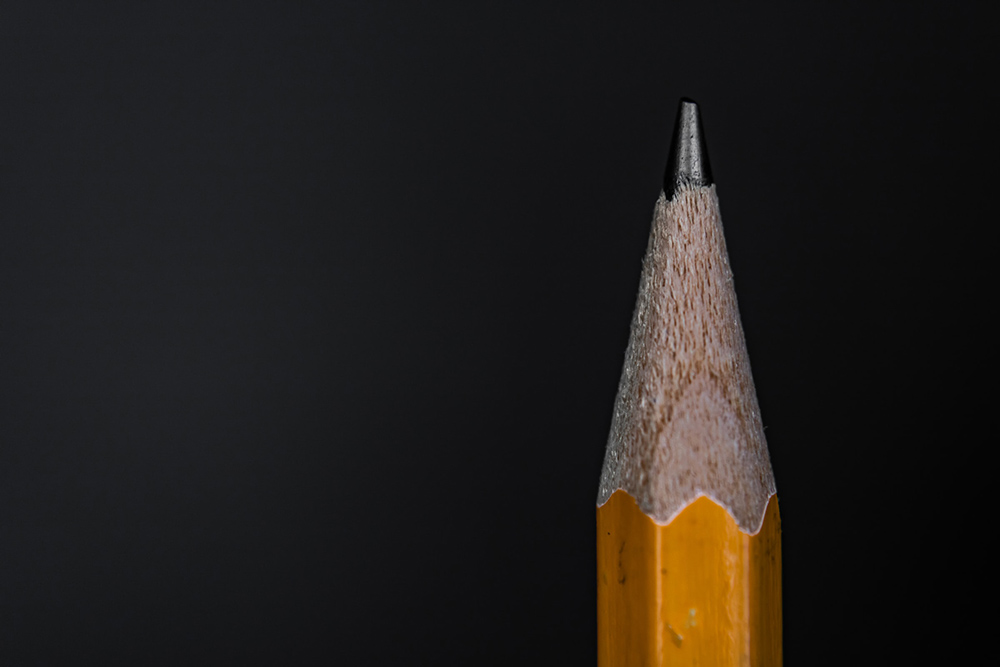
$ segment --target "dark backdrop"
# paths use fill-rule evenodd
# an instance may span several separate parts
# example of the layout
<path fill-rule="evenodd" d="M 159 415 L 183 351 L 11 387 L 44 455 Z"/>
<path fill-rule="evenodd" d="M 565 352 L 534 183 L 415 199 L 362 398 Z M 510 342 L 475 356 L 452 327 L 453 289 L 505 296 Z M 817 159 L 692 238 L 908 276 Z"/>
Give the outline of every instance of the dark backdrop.
<path fill-rule="evenodd" d="M 978 548 L 959 522 L 986 486 L 965 479 L 992 446 L 968 427 L 989 408 L 977 381 L 987 377 L 988 228 L 997 95 L 994 25 L 968 3 L 677 3 L 318 3 L 4 3 L 0 25 L 0 664 L 593 664 L 596 644 L 594 499 L 652 208 L 659 191 L 677 100 L 686 95 L 700 101 L 783 512 L 787 664 L 869 664 L 952 652 L 975 635 L 967 602 Z"/>

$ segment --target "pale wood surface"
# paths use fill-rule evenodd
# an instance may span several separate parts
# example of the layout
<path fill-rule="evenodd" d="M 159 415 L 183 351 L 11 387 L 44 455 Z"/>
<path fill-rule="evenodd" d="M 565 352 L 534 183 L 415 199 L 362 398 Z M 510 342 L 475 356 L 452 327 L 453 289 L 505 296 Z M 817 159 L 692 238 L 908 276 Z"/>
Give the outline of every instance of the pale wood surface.
<path fill-rule="evenodd" d="M 668 201 L 663 194 L 657 202 L 612 423 L 597 502 L 602 505 L 619 488 L 635 497 L 644 512 L 663 525 L 700 495 L 706 495 L 725 507 L 747 533 L 757 531 L 775 487 L 736 299 L 714 186 L 685 186 Z"/>

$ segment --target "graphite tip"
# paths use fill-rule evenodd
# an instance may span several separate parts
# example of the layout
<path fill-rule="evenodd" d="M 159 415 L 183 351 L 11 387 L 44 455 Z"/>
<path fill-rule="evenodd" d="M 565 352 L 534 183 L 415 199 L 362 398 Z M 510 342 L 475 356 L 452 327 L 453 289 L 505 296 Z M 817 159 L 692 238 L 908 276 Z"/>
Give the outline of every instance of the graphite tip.
<path fill-rule="evenodd" d="M 713 182 L 698 104 L 687 98 L 682 98 L 679 105 L 669 158 L 664 178 L 664 191 L 668 199 L 672 198 L 681 186 L 709 186 Z"/>

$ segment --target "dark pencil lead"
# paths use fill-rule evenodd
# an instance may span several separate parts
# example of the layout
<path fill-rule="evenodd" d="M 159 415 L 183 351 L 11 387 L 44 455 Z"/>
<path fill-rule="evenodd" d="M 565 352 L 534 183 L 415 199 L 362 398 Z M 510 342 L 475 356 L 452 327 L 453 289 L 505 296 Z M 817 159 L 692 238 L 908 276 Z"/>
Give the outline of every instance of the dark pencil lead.
<path fill-rule="evenodd" d="M 687 98 L 682 98 L 679 105 L 669 158 L 664 178 L 664 191 L 668 199 L 672 198 L 679 188 L 684 185 L 707 186 L 713 182 L 699 109 L 697 103 Z"/>

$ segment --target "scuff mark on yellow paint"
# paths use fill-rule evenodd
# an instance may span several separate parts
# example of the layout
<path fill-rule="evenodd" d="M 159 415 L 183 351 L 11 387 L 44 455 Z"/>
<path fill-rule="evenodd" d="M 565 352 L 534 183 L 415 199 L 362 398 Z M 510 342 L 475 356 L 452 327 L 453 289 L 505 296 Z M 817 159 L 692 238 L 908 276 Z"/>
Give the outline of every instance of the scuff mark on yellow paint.
<path fill-rule="evenodd" d="M 683 640 L 683 636 L 676 632 L 670 624 L 667 624 L 666 627 L 671 636 L 673 643 L 680 649 Z"/>

